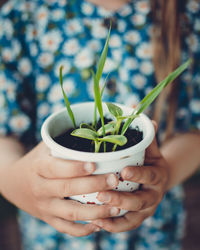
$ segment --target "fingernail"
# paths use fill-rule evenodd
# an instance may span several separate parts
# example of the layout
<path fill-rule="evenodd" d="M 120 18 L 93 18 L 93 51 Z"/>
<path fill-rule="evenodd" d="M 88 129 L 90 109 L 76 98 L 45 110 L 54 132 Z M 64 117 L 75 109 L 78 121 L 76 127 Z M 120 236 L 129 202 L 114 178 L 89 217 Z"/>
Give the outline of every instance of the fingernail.
<path fill-rule="evenodd" d="M 110 174 L 107 178 L 107 183 L 110 187 L 115 188 L 116 187 L 118 183 L 117 182 L 117 178 L 114 174 Z"/>
<path fill-rule="evenodd" d="M 102 202 L 109 202 L 111 200 L 111 196 L 107 193 L 99 193 L 97 199 Z"/>
<path fill-rule="evenodd" d="M 111 216 L 115 216 L 119 214 L 119 209 L 115 207 L 112 207 L 110 210 L 110 214 Z"/>
<path fill-rule="evenodd" d="M 131 171 L 127 171 L 129 172 L 126 172 L 125 177 L 127 179 L 131 179 L 133 177 L 133 173 Z"/>
<path fill-rule="evenodd" d="M 86 172 L 91 173 L 94 171 L 94 166 L 91 162 L 87 162 L 84 164 L 84 168 Z"/>

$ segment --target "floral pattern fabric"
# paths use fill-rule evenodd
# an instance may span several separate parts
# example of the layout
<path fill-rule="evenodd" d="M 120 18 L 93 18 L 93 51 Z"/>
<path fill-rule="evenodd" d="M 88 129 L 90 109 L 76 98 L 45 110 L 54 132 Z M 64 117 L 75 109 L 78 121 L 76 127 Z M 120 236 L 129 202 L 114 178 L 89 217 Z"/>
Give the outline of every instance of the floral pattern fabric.
<path fill-rule="evenodd" d="M 110 22 L 112 19 L 112 28 L 107 59 L 100 84 L 102 85 L 108 73 L 111 73 L 102 98 L 106 101 L 114 101 L 135 107 L 138 103 L 156 84 L 152 59 L 152 48 L 151 41 L 152 25 L 150 5 L 150 0 L 132 0 L 114 12 L 105 9 L 83 0 L 10 0 L 0 9 L 0 135 L 16 135 L 22 143 L 30 148 L 41 140 L 40 131 L 43 122 L 49 114 L 63 107 L 63 98 L 59 83 L 59 66 L 64 65 L 64 87 L 70 99 L 70 103 L 74 103 L 93 100 L 92 78 L 90 72 L 96 64 L 106 39 Z M 75 249 L 134 249 L 139 250 L 148 249 L 161 250 L 179 249 L 182 235 L 185 215 L 182 205 L 183 196 L 181 187 L 176 187 L 167 193 L 153 217 L 146 219 L 142 225 L 136 230 L 117 234 L 111 234 L 104 231 L 87 237 L 77 238 L 61 234 L 45 223 L 34 218 L 24 212 L 20 212 L 20 221 L 23 237 L 24 249 L 32 250 Z M 178 132 L 200 129 L 200 4 L 195 0 L 187 0 L 185 15 L 190 32 L 182 39 L 182 60 L 184 61 L 193 56 L 194 63 L 191 70 L 187 70 L 181 77 L 181 84 L 175 127 Z M 166 116 L 162 117 L 159 134 L 165 129 Z M 150 108 L 146 113 L 151 114 Z"/>

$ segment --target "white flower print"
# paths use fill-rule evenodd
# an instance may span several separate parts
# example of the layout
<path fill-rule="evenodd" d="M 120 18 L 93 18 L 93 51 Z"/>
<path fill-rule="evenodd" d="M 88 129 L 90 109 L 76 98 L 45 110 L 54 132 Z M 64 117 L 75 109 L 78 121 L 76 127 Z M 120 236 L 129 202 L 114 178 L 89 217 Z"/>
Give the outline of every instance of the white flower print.
<path fill-rule="evenodd" d="M 148 75 L 152 74 L 153 72 L 153 67 L 152 62 L 148 61 L 143 61 L 145 62 L 141 62 L 140 66 L 140 70 L 143 74 Z"/>
<path fill-rule="evenodd" d="M 3 47 L 5 48 L 2 48 L 1 55 L 2 55 L 2 59 L 6 62 L 11 62 L 14 58 L 14 54 L 13 54 L 11 49 L 7 47 Z"/>
<path fill-rule="evenodd" d="M 112 35 L 109 40 L 109 46 L 112 48 L 116 48 L 121 46 L 121 40 L 119 36 L 120 35 L 115 35 L 117 34 L 113 35 Z"/>
<path fill-rule="evenodd" d="M 68 0 L 61 0 L 57 1 L 60 7 L 61 6 L 62 7 L 66 5 L 67 1 Z"/>
<path fill-rule="evenodd" d="M 5 99 L 4 95 L 0 93 L 0 107 L 3 108 L 4 108 L 5 100 Z"/>
<path fill-rule="evenodd" d="M 21 51 L 21 45 L 18 40 L 13 39 L 12 46 L 13 52 L 16 58 L 20 53 Z"/>
<path fill-rule="evenodd" d="M 13 25 L 11 21 L 12 20 L 7 19 L 5 20 L 4 21 L 4 25 L 3 23 L 4 29 L 5 34 L 9 37 L 12 37 L 14 30 Z"/>
<path fill-rule="evenodd" d="M 6 112 L 3 108 L 0 112 L 0 124 L 2 124 L 7 120 L 8 116 L 8 112 Z M 0 106 L 1 106 L 1 105 L 0 104 Z"/>
<path fill-rule="evenodd" d="M 51 81 L 49 76 L 47 75 L 39 75 L 38 77 L 37 75 L 36 82 L 36 87 L 37 91 L 42 92 L 46 90 L 49 86 Z"/>
<path fill-rule="evenodd" d="M 50 111 L 50 107 L 49 104 L 45 103 L 43 103 L 39 105 L 38 108 L 37 113 L 40 118 L 42 118 L 48 115 Z"/>
<path fill-rule="evenodd" d="M 56 1 L 58 0 L 44 0 L 47 4 L 52 5 L 58 2 Z"/>
<path fill-rule="evenodd" d="M 119 14 L 124 17 L 129 15 L 130 13 L 131 15 L 132 10 L 130 6 L 126 4 L 125 5 L 124 4 L 120 10 L 119 9 Z"/>
<path fill-rule="evenodd" d="M 196 114 L 199 114 L 200 112 L 200 100 L 198 99 L 193 99 L 190 104 L 191 111 Z"/>
<path fill-rule="evenodd" d="M 63 18 L 65 14 L 64 10 L 60 9 L 56 9 L 54 10 L 53 10 L 51 14 L 52 18 L 54 21 L 58 21 L 62 19 Z"/>
<path fill-rule="evenodd" d="M 116 63 L 121 63 L 122 55 L 122 50 L 117 49 L 113 49 L 111 52 L 113 58 Z"/>
<path fill-rule="evenodd" d="M 85 48 L 75 57 L 74 65 L 75 63 L 75 66 L 81 69 L 90 67 L 90 65 L 91 67 L 94 61 L 94 56 L 93 54 L 89 49 Z"/>
<path fill-rule="evenodd" d="M 6 85 L 6 92 L 8 99 L 14 101 L 16 96 L 16 83 L 10 80 L 7 80 Z"/>
<path fill-rule="evenodd" d="M 128 106 L 133 107 L 131 108 L 136 108 L 136 107 L 138 104 L 140 100 L 138 95 L 136 94 L 131 94 L 130 96 L 130 94 L 124 97 L 124 103 Z"/>
<path fill-rule="evenodd" d="M 93 14 L 94 10 L 94 8 L 90 3 L 84 2 L 83 2 L 81 6 L 82 11 L 84 14 L 89 16 Z"/>
<path fill-rule="evenodd" d="M 60 103 L 56 103 L 56 104 L 52 106 L 50 114 L 51 113 L 53 113 L 59 111 L 63 108 L 65 107 L 63 103 L 62 103 L 60 99 Z M 63 102 L 63 99 L 62 100 Z"/>
<path fill-rule="evenodd" d="M 119 32 L 123 33 L 123 31 L 124 33 L 127 25 L 125 21 L 123 20 L 119 20 L 118 23 L 118 28 Z"/>
<path fill-rule="evenodd" d="M 40 53 L 42 54 L 38 57 L 38 62 L 41 67 L 46 67 L 52 64 L 53 62 L 54 57 L 53 56 L 51 53 L 45 52 L 44 53 Z"/>
<path fill-rule="evenodd" d="M 34 2 L 30 2 L 24 1 L 22 2 L 21 2 L 19 7 L 20 11 L 27 12 L 27 11 L 31 11 L 35 9 L 35 3 Z"/>
<path fill-rule="evenodd" d="M 98 40 L 93 40 L 95 39 L 92 40 L 87 43 L 87 48 L 88 46 L 91 50 L 95 51 L 99 51 L 101 48 L 102 47 L 100 41 Z"/>
<path fill-rule="evenodd" d="M 138 68 L 138 63 L 136 59 L 135 58 L 127 57 L 124 62 L 124 65 L 126 69 L 130 70 L 134 70 Z"/>
<path fill-rule="evenodd" d="M 141 75 L 137 74 L 133 76 L 132 79 L 132 85 L 137 88 L 139 89 L 143 89 L 146 83 L 146 78 Z"/>
<path fill-rule="evenodd" d="M 41 38 L 41 40 L 40 41 L 42 49 L 44 50 L 42 51 L 46 51 L 55 52 L 57 49 L 58 51 L 59 46 L 62 41 L 62 37 L 60 33 L 60 31 L 56 30 L 52 30 L 48 32 Z"/>
<path fill-rule="evenodd" d="M 6 16 L 6 14 L 7 16 L 12 9 L 14 4 L 14 2 L 12 2 L 8 1 L 7 3 L 2 6 L 1 10 L 2 14 Z"/>
<path fill-rule="evenodd" d="M 35 43 L 31 43 L 30 46 L 30 53 L 32 56 L 36 56 L 38 53 L 38 48 Z"/>
<path fill-rule="evenodd" d="M 108 73 L 114 71 L 117 67 L 117 65 L 115 61 L 108 57 L 107 58 L 104 66 L 103 73 Z"/>
<path fill-rule="evenodd" d="M 188 10 L 193 13 L 197 13 L 199 10 L 200 6 L 198 1 L 194 0 L 189 0 L 191 1 L 188 1 L 187 5 L 186 5 Z"/>
<path fill-rule="evenodd" d="M 130 31 L 126 33 L 124 39 L 125 41 L 133 45 L 137 44 L 140 40 L 140 36 L 138 32 L 136 31 Z"/>
<path fill-rule="evenodd" d="M 128 81 L 129 77 L 129 75 L 128 71 L 124 68 L 123 67 L 121 68 L 120 66 L 119 72 L 120 80 L 123 82 Z"/>
<path fill-rule="evenodd" d="M 83 27 L 81 26 L 80 21 L 76 19 L 71 19 L 73 20 L 69 20 L 66 25 L 65 28 L 65 32 L 66 30 L 67 35 L 74 35 L 79 33 L 83 31 Z"/>
<path fill-rule="evenodd" d="M 135 4 L 135 6 L 136 10 L 137 10 L 142 13 L 145 14 L 147 14 L 150 10 L 150 6 L 149 1 L 145 0 L 141 1 L 137 1 Z"/>
<path fill-rule="evenodd" d="M 63 100 L 63 95 L 61 89 L 59 81 L 58 83 L 53 86 L 50 91 L 48 97 L 49 101 L 51 101 L 52 103 L 56 103 L 55 102 Z M 75 86 L 75 84 L 73 80 L 69 78 L 67 79 L 63 79 L 63 86 L 64 90 L 68 97 L 71 97 L 74 92 Z"/>
<path fill-rule="evenodd" d="M 63 59 L 59 61 L 55 64 L 55 68 L 54 73 L 56 76 L 59 76 L 59 71 L 61 66 L 63 66 L 63 72 L 62 70 L 63 76 L 69 72 L 71 68 L 71 64 L 70 64 L 68 59 Z"/>
<path fill-rule="evenodd" d="M 11 117 L 10 121 L 9 119 L 9 124 L 12 130 L 18 133 L 25 131 L 29 126 L 30 125 L 30 121 L 28 117 L 23 114 L 18 114 L 18 115 Z"/>
<path fill-rule="evenodd" d="M 134 26 L 139 26 L 144 24 L 146 19 L 144 15 L 140 14 L 134 14 L 133 16 L 132 14 L 131 20 Z"/>
<path fill-rule="evenodd" d="M 92 32 L 91 30 L 92 35 L 96 38 L 105 38 L 107 36 L 108 32 L 107 28 L 103 26 L 102 21 L 100 20 L 94 20 L 92 23 Z"/>
<path fill-rule="evenodd" d="M 0 72 L 0 89 L 1 91 L 5 90 L 6 86 L 6 78 L 3 72 Z"/>
<path fill-rule="evenodd" d="M 42 6 L 41 7 L 40 6 L 38 10 L 37 10 L 35 15 L 37 16 L 35 18 L 38 22 L 38 27 L 36 27 L 40 30 L 44 30 L 42 29 L 45 28 L 47 24 L 49 16 L 49 12 L 47 8 L 48 7 Z"/>
<path fill-rule="evenodd" d="M 38 37 L 38 31 L 36 27 L 34 25 L 30 24 L 25 27 L 27 27 L 26 38 L 28 41 L 32 41 L 33 40 L 37 37 Z"/>
<path fill-rule="evenodd" d="M 152 45 L 149 43 L 145 42 L 143 43 L 139 46 L 136 49 L 136 54 L 139 58 L 144 59 L 148 59 L 152 58 Z"/>
<path fill-rule="evenodd" d="M 27 58 L 21 58 L 19 61 L 18 69 L 22 74 L 26 76 L 30 74 L 32 70 L 32 65 L 29 59 Z"/>
<path fill-rule="evenodd" d="M 63 53 L 67 55 L 75 55 L 80 49 L 79 43 L 77 39 L 71 39 L 67 41 L 66 41 L 63 46 Z"/>
<path fill-rule="evenodd" d="M 99 6 L 99 8 L 97 10 L 98 14 L 103 17 L 110 17 L 111 16 L 113 12 L 104 8 Z"/>
<path fill-rule="evenodd" d="M 195 21 L 194 30 L 198 32 L 200 32 L 200 19 L 196 19 Z"/>
<path fill-rule="evenodd" d="M 0 39 L 1 39 L 4 33 L 3 28 L 3 23 L 1 19 L 0 20 Z"/>
<path fill-rule="evenodd" d="M 199 41 L 197 35 L 193 34 L 191 34 L 186 40 L 190 47 L 191 51 L 196 52 L 198 51 L 199 47 Z"/>

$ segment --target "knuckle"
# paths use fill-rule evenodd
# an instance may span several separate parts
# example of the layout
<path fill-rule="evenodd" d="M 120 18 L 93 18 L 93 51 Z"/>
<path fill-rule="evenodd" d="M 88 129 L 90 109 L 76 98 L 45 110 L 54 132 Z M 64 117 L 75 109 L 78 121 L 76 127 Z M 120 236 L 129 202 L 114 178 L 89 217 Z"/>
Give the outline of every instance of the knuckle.
<path fill-rule="evenodd" d="M 148 174 L 149 176 L 148 175 L 150 183 L 155 184 L 156 184 L 157 179 L 156 181 L 156 175 L 155 171 L 151 169 L 151 171 L 150 169 Z"/>
<path fill-rule="evenodd" d="M 144 200 L 138 199 L 135 206 L 136 207 L 136 211 L 142 210 L 145 206 L 145 202 L 143 201 Z"/>
<path fill-rule="evenodd" d="M 63 197 L 67 197 L 71 195 L 72 193 L 71 187 L 71 183 L 68 179 L 68 181 L 61 181 L 60 189 L 59 192 L 59 196 L 63 198 Z"/>

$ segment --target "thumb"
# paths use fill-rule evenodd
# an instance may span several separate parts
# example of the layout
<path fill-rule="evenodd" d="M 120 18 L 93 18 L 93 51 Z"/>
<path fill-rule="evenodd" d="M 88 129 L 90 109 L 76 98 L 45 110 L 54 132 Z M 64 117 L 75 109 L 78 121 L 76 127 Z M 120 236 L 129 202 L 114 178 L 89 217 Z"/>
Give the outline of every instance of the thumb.
<path fill-rule="evenodd" d="M 161 154 L 157 143 L 156 136 L 158 126 L 156 122 L 153 119 L 152 122 L 154 126 L 155 131 L 155 135 L 153 140 L 152 142 L 146 150 L 145 154 L 145 158 L 151 159 L 152 158 L 156 158 L 161 156 Z"/>

